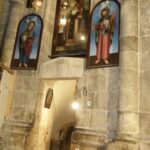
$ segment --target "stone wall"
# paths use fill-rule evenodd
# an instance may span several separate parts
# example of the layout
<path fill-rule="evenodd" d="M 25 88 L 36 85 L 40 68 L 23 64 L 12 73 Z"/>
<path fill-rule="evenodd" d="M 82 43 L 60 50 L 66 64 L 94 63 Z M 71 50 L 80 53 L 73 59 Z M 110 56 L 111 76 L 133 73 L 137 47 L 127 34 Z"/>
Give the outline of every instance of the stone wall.
<path fill-rule="evenodd" d="M 42 39 L 39 65 L 37 71 L 16 71 L 14 75 L 12 76 L 5 72 L 1 83 L 0 106 L 0 136 L 2 136 L 2 141 L 0 137 L 0 149 L 7 150 L 13 149 L 17 150 L 30 149 L 35 145 L 36 141 L 33 138 L 29 143 L 30 137 L 26 142 L 25 139 L 29 134 L 35 120 L 35 116 L 38 118 L 41 112 L 39 109 L 37 116 L 35 114 L 38 100 L 41 105 L 39 92 L 41 80 L 50 79 L 66 79 L 74 78 L 78 79 L 77 90 L 77 99 L 80 104 L 80 108 L 76 114 L 77 119 L 76 126 L 72 136 L 72 150 L 78 149 L 91 150 L 103 149 L 112 150 L 150 150 L 150 137 L 149 126 L 150 122 L 149 99 L 149 90 L 150 86 L 149 79 L 149 58 L 150 54 L 149 49 L 150 33 L 149 20 L 150 12 L 148 8 L 150 4 L 150 0 L 123 0 L 121 5 L 121 23 L 120 46 L 120 63 L 119 67 L 92 69 L 85 70 L 85 63 L 84 59 L 75 60 L 79 58 L 58 58 L 54 60 L 48 60 L 48 56 L 50 53 L 50 49 L 52 42 L 53 29 L 55 12 L 56 1 L 46 0 L 42 10 L 38 12 L 43 18 L 44 23 L 44 27 Z M 3 47 L 3 62 L 9 66 L 10 64 L 15 37 L 18 23 L 23 16 L 29 13 L 25 8 L 25 0 L 11 0 L 11 5 L 10 16 Z M 40 127 L 36 130 L 32 130 L 33 137 L 37 135 L 37 131 Z M 0 36 L 3 34 L 0 28 Z M 6 3 L 6 8 L 10 5 Z M 43 138 L 48 136 L 45 134 Z M 97 1 L 92 1 L 93 3 Z"/>
<path fill-rule="evenodd" d="M 15 81 L 11 76 L 10 80 L 6 79 L 11 83 L 14 80 L 15 84 L 14 83 L 14 87 L 10 88 L 14 90 L 13 91 L 12 94 L 9 90 L 9 95 L 7 95 L 12 97 L 11 102 L 8 97 L 8 99 L 3 106 L 7 106 L 7 108 L 3 107 L 4 109 L 4 115 L 3 113 L 4 118 L 2 121 L 3 126 L 2 127 L 2 134 L 1 132 L 3 144 L 3 149 L 16 149 L 14 150 L 24 149 L 25 143 L 24 144 L 26 135 L 27 136 L 30 129 L 31 128 L 34 121 L 35 114 L 37 102 L 38 93 L 39 89 L 39 81 L 40 81 L 37 76 L 37 72 L 35 71 L 17 71 L 16 76 Z M 9 112 L 6 112 L 5 108 L 9 109 L 7 111 Z M 6 92 L 6 91 L 7 90 L 3 91 Z M 7 98 L 6 95 L 5 98 Z M 10 107 L 9 105 L 10 102 Z"/>
<path fill-rule="evenodd" d="M 5 119 L 10 112 L 11 107 L 12 99 L 14 84 L 15 76 L 11 77 L 13 76 L 8 73 L 4 71 L 3 74 L 2 81 L 0 85 L 0 110 L 1 110 L 0 113 L 0 135 L 1 137 L 1 133 L 4 119 Z"/>
<path fill-rule="evenodd" d="M 26 122 L 31 123 L 34 121 L 34 117 L 36 108 L 38 94 L 39 88 L 39 83 L 40 81 L 38 77 L 38 72 L 36 71 L 18 71 L 16 75 L 17 76 L 16 78 L 14 90 L 13 95 L 13 104 L 12 108 L 11 117 L 13 120 L 22 121 Z"/>
<path fill-rule="evenodd" d="M 108 149 L 113 150 L 117 149 L 136 150 L 138 149 L 139 117 L 139 91 L 138 93 L 139 86 L 138 53 L 138 1 L 134 0 L 127 0 L 121 2 L 121 22 L 120 45 L 120 63 L 119 68 L 110 68 L 104 69 L 90 70 L 85 72 L 86 76 L 81 83 L 79 82 L 79 91 L 83 91 L 83 87 L 87 87 L 87 96 L 81 96 L 79 97 L 82 107 L 77 114 L 78 120 L 76 130 L 73 135 L 73 143 L 76 143 L 76 148 L 83 149 L 87 145 L 93 145 L 93 149 Z M 129 7 L 130 9 L 130 13 L 128 13 Z"/>
<path fill-rule="evenodd" d="M 112 141 L 114 137 L 115 139 L 117 129 L 118 102 L 119 95 L 118 90 L 118 78 L 119 68 L 117 67 L 112 67 L 114 68 L 96 69 L 86 70 L 84 74 L 84 77 L 78 80 L 77 90 L 77 100 L 78 100 L 80 104 L 80 108 L 77 112 L 77 118 L 76 129 L 73 134 L 72 141 L 73 139 L 73 143 L 78 143 L 73 147 L 78 147 L 82 149 L 86 146 L 84 145 L 89 145 L 93 150 L 105 145 L 110 141 Z M 82 142 L 82 145 L 78 144 Z"/>

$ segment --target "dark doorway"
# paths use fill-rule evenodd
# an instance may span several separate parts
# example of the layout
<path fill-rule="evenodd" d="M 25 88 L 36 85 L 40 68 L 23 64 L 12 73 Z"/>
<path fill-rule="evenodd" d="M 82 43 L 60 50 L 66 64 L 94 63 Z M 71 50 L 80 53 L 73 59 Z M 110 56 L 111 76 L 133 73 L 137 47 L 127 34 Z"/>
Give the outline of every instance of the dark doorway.
<path fill-rule="evenodd" d="M 51 141 L 51 145 L 50 150 L 68 150 L 70 149 L 71 141 L 71 137 L 74 127 L 75 126 L 69 126 L 71 127 L 64 128 L 61 130 L 59 132 Z"/>

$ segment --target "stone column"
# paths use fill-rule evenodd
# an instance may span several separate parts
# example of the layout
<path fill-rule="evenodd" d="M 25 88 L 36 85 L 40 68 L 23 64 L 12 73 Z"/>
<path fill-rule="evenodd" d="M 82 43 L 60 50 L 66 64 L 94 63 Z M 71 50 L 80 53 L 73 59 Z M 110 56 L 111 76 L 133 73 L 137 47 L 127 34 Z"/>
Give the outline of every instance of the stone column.
<path fill-rule="evenodd" d="M 140 70 L 140 107 L 139 105 L 140 113 L 140 121 L 139 119 L 140 125 L 140 140 L 141 138 L 140 145 L 140 150 L 149 150 L 150 148 L 150 128 L 149 130 L 150 124 L 150 92 L 149 94 L 150 88 L 150 46 L 150 10 L 148 9 L 150 5 L 150 0 L 146 0 L 146 1 L 139 0 L 139 26 L 140 24 L 139 33 L 139 52 Z"/>
<path fill-rule="evenodd" d="M 124 0 L 126 1 L 122 1 L 121 10 L 121 24 L 120 45 L 120 76 L 119 107 L 119 112 L 118 133 L 118 137 L 120 141 L 120 139 L 125 142 L 119 142 L 122 144 L 117 143 L 118 146 L 120 146 L 115 149 L 123 149 L 123 148 L 132 150 L 133 149 L 138 149 L 136 144 L 138 140 L 139 126 L 139 109 L 138 88 L 138 37 L 138 0 Z M 109 149 L 113 150 L 113 147 Z M 133 142 L 132 144 L 130 143 Z"/>
<path fill-rule="evenodd" d="M 44 62 L 50 59 L 50 58 L 47 57 L 51 54 L 52 43 L 53 39 L 53 34 L 55 19 L 56 4 L 56 0 L 45 0 L 44 10 L 43 17 L 44 15 L 43 20 L 44 24 L 43 24 L 44 26 L 42 36 L 42 40 L 41 47 L 42 53 L 40 55 L 40 61 L 43 62 Z"/>
<path fill-rule="evenodd" d="M 23 15 L 25 6 L 25 0 L 10 0 L 10 4 L 11 8 L 10 9 L 10 13 L 9 17 L 8 24 L 5 37 L 2 51 L 2 62 L 9 66 L 10 66 L 12 56 L 13 52 L 13 51 L 15 40 L 18 24 L 20 20 Z"/>

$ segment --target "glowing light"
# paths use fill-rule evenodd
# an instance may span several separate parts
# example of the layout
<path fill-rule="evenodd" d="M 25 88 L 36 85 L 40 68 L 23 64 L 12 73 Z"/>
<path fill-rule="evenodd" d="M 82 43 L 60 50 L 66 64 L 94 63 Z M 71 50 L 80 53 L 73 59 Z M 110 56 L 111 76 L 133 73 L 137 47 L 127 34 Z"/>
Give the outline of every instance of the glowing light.
<path fill-rule="evenodd" d="M 109 0 L 107 0 L 106 3 L 109 4 Z"/>
<path fill-rule="evenodd" d="M 65 18 L 61 18 L 60 21 L 61 26 L 62 25 L 66 25 L 67 19 Z"/>
<path fill-rule="evenodd" d="M 64 5 L 67 6 L 69 4 L 66 2 L 64 2 Z"/>
<path fill-rule="evenodd" d="M 42 5 L 42 1 L 40 0 L 35 0 L 32 4 L 33 8 L 35 8 L 37 11 Z"/>
<path fill-rule="evenodd" d="M 77 102 L 73 102 L 72 105 L 72 109 L 76 110 L 79 109 L 79 103 Z"/>
<path fill-rule="evenodd" d="M 41 7 L 42 5 L 42 1 L 36 1 L 36 3 L 37 7 Z"/>
<path fill-rule="evenodd" d="M 85 41 L 85 36 L 83 35 L 81 35 L 80 39 L 83 41 Z"/>

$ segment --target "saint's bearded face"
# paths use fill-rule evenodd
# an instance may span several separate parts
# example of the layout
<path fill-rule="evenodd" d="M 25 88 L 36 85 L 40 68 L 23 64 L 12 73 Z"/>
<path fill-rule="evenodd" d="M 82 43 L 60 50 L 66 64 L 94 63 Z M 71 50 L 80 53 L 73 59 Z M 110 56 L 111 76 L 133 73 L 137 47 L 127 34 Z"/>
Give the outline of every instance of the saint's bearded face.
<path fill-rule="evenodd" d="M 104 10 L 102 13 L 102 17 L 104 17 L 108 15 L 108 11 Z"/>

